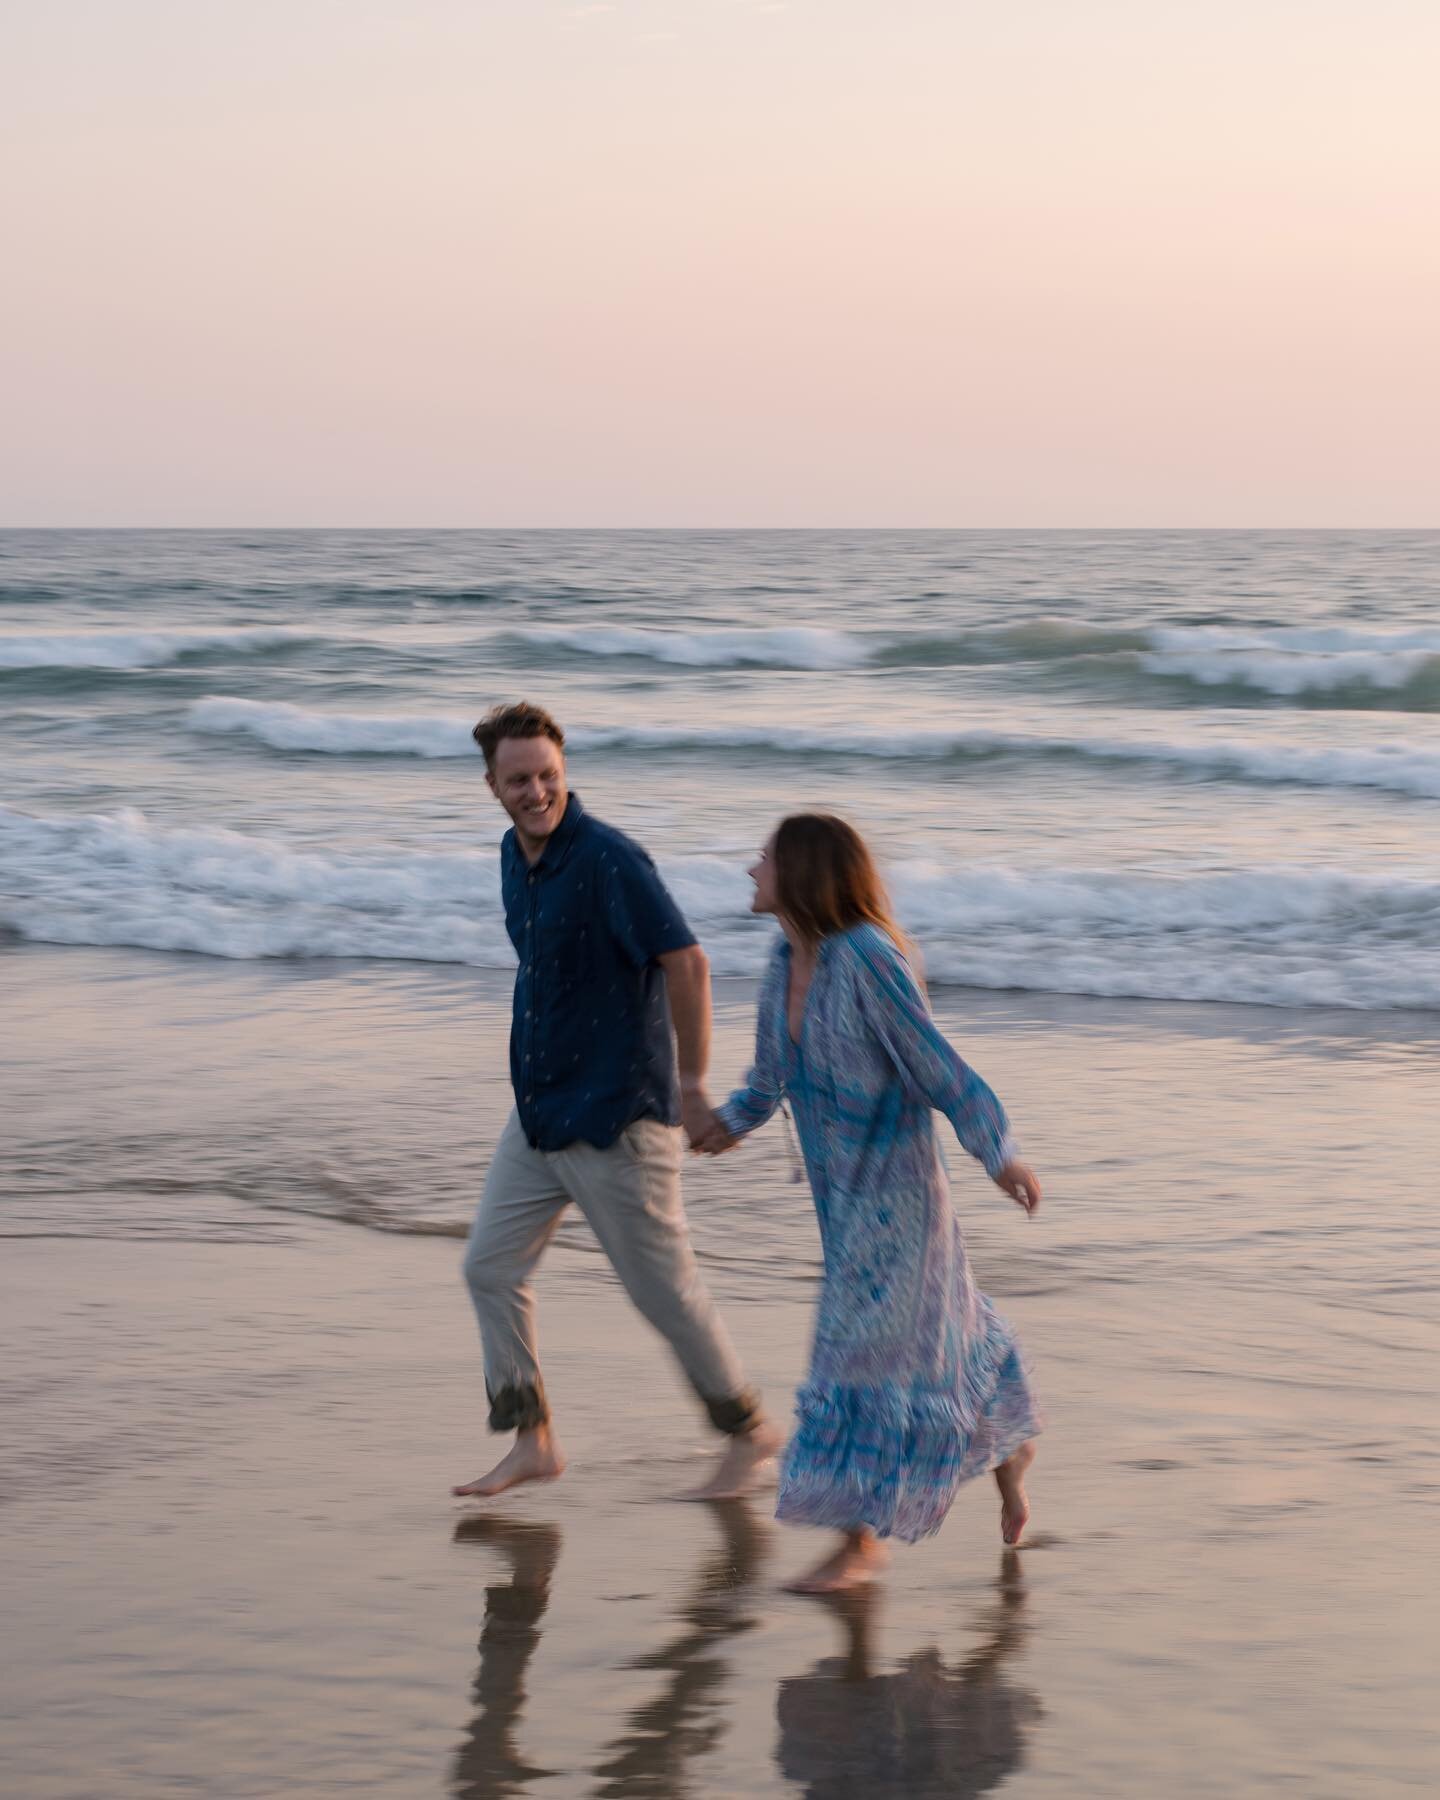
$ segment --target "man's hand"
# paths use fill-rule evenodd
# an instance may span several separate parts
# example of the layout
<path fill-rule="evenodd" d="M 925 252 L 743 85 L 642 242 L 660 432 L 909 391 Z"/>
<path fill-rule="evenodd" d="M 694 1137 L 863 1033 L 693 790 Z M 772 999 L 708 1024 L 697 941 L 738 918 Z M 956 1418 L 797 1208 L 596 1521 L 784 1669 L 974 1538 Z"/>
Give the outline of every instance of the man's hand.
<path fill-rule="evenodd" d="M 703 1089 L 687 1089 L 682 1087 L 681 1100 L 682 1122 L 691 1151 L 698 1154 L 716 1155 L 734 1147 L 740 1141 L 730 1134 L 720 1120 Z"/>
<path fill-rule="evenodd" d="M 717 1116 L 710 1132 L 693 1146 L 697 1153 L 714 1156 L 723 1154 L 737 1147 L 741 1140 L 729 1132 Z"/>
<path fill-rule="evenodd" d="M 1041 1202 L 1041 1186 L 1037 1176 L 1029 1166 L 1017 1161 L 1012 1161 L 1004 1166 L 994 1178 L 995 1184 L 1030 1215 L 1035 1212 Z"/>
<path fill-rule="evenodd" d="M 703 1088 L 697 1087 L 691 1089 L 681 1088 L 681 1121 L 691 1150 L 700 1150 L 705 1140 L 715 1132 L 719 1124 L 709 1099 Z"/>

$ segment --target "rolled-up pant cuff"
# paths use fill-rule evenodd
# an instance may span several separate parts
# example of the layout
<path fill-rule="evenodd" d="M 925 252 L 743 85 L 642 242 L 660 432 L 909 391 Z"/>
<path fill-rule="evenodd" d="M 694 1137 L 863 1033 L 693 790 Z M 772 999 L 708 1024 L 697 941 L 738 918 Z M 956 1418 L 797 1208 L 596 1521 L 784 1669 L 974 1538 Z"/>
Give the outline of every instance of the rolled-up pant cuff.
<path fill-rule="evenodd" d="M 728 1435 L 741 1435 L 753 1426 L 759 1415 L 759 1396 L 754 1390 L 746 1390 L 737 1396 L 725 1398 L 702 1397 L 711 1422 L 717 1430 Z"/>
<path fill-rule="evenodd" d="M 487 1386 L 487 1393 L 490 1403 L 489 1426 L 495 1432 L 533 1429 L 549 1422 L 550 1414 L 542 1383 L 538 1380 L 533 1383 L 510 1384 L 497 1389 Z"/>

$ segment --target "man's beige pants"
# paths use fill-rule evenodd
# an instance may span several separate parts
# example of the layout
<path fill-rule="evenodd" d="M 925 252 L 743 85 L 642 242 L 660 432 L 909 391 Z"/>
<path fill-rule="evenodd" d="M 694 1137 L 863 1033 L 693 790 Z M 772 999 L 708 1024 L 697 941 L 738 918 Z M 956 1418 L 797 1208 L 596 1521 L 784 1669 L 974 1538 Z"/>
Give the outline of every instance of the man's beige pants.
<path fill-rule="evenodd" d="M 462 1265 L 479 1321 L 492 1430 L 532 1428 L 549 1418 L 537 1356 L 532 1275 L 570 1202 L 581 1210 L 639 1312 L 666 1338 L 717 1429 L 733 1433 L 746 1429 L 758 1407 L 696 1264 L 680 1195 L 681 1132 L 650 1119 L 629 1126 L 615 1144 L 603 1150 L 579 1141 L 557 1151 L 537 1151 L 528 1142 L 513 1112 L 494 1153 Z"/>

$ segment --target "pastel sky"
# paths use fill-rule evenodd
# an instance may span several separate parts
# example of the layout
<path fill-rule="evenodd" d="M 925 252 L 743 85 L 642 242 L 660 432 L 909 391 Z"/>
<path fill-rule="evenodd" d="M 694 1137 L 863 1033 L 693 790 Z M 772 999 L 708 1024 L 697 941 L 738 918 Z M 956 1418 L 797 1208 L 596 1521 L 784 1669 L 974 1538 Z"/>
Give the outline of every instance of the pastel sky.
<path fill-rule="evenodd" d="M 1440 512 L 1440 5 L 1434 0 L 488 0 L 51 0 L 5 7 L 0 25 L 0 522 L 13 525 L 1439 525 Z"/>

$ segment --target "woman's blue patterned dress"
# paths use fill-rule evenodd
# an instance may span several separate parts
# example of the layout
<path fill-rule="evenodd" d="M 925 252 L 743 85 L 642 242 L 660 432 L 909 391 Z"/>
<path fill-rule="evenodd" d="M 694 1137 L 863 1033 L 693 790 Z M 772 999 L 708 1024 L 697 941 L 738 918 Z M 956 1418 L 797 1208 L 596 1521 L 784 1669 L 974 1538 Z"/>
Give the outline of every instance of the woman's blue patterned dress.
<path fill-rule="evenodd" d="M 790 947 L 782 938 L 772 958 L 760 993 L 754 1066 L 745 1085 L 717 1110 L 736 1137 L 761 1126 L 787 1097 L 793 1110 L 820 1226 L 825 1268 L 808 1378 L 797 1398 L 797 1428 L 784 1456 L 777 1517 L 915 1541 L 939 1530 L 960 1485 L 1004 1460 L 1040 1429 L 1015 1339 L 971 1278 L 934 1127 L 935 1110 L 948 1117 L 962 1144 L 993 1175 L 1014 1155 L 1001 1103 L 944 1039 L 903 954 L 883 931 L 865 923 L 823 941 L 809 991 L 798 1047 L 786 1023 Z"/>

